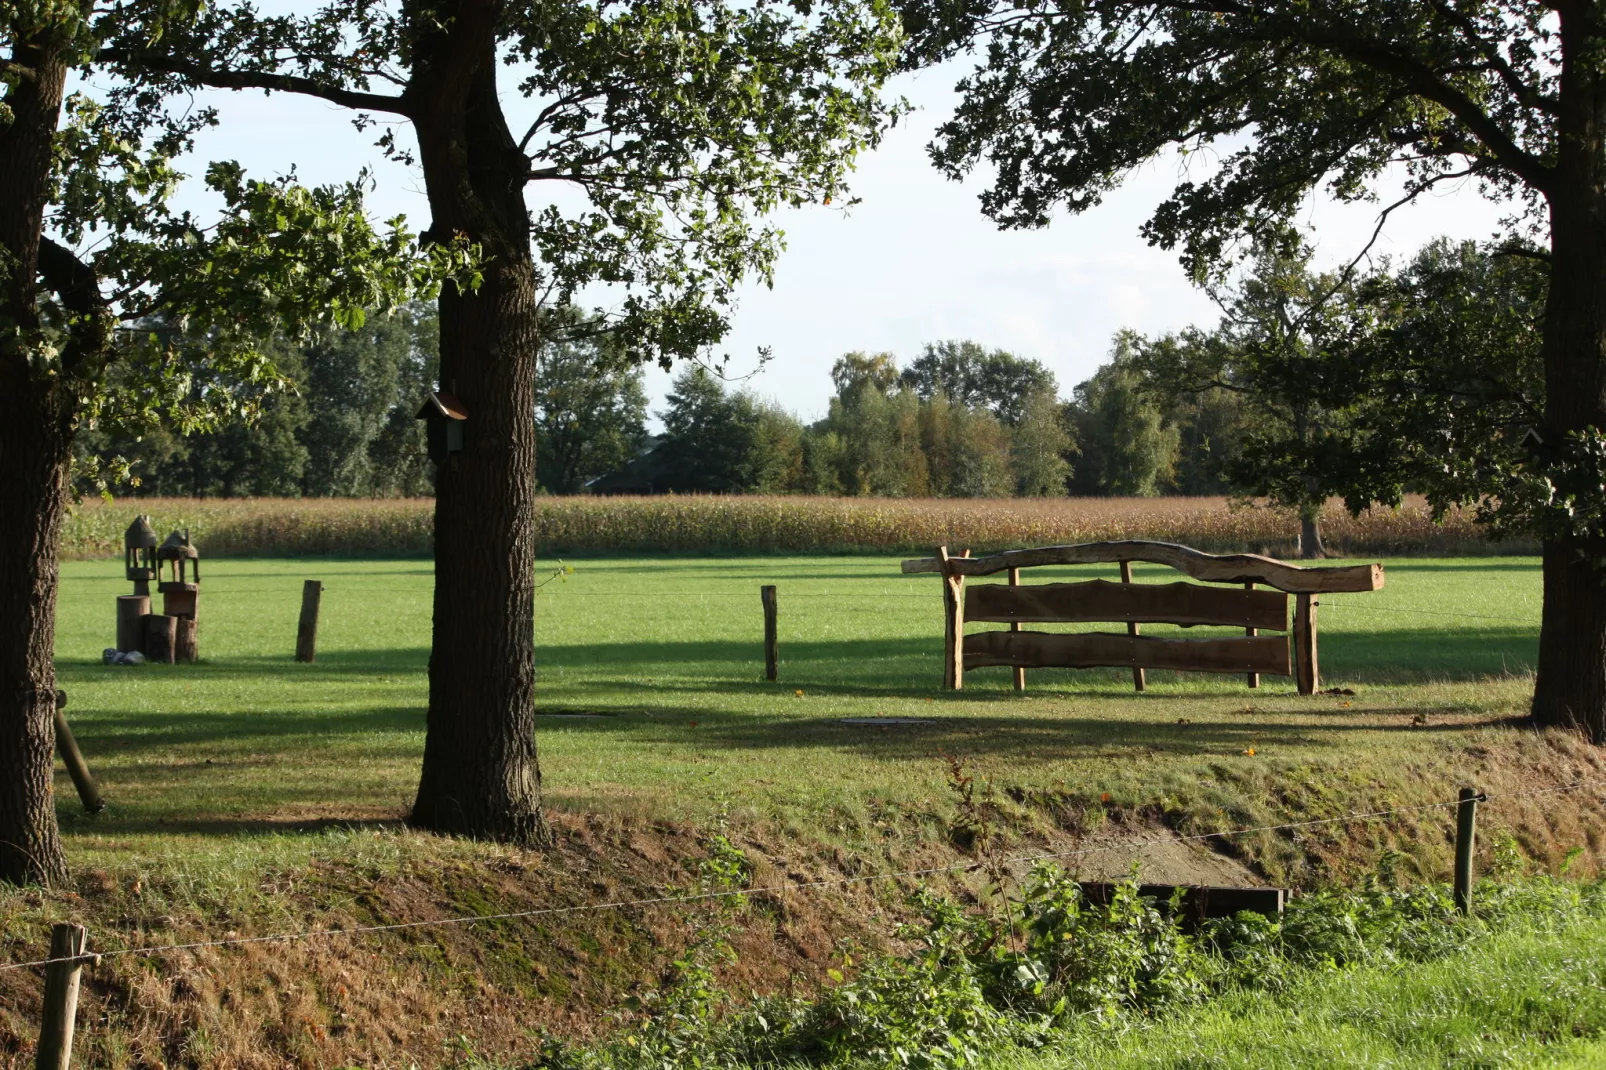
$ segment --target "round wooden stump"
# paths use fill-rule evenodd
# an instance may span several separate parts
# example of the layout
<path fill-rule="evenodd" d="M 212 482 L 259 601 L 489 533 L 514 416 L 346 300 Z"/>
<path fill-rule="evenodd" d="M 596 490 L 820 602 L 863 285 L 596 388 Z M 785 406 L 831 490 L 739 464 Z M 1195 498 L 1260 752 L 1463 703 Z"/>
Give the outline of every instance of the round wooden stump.
<path fill-rule="evenodd" d="M 175 662 L 182 664 L 196 662 L 198 655 L 197 630 L 197 620 L 192 617 L 176 617 Z"/>
<path fill-rule="evenodd" d="M 181 618 L 166 615 L 152 614 L 146 617 L 146 630 L 145 657 L 151 661 L 173 664 L 176 658 L 178 622 Z"/>
<path fill-rule="evenodd" d="M 117 597 L 116 639 L 116 649 L 121 652 L 143 651 L 145 643 L 143 618 L 150 614 L 150 597 L 146 595 L 125 595 Z"/>

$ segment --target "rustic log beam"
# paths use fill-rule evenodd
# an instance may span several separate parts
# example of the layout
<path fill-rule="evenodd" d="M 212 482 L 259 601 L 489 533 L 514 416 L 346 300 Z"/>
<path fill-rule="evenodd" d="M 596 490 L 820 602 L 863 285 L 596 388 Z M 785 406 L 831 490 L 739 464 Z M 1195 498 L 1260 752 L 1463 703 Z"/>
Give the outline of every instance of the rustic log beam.
<path fill-rule="evenodd" d="M 1246 591 L 1181 582 L 1166 584 L 1131 584 L 1095 580 L 1083 582 L 1010 586 L 995 583 L 971 584 L 967 590 L 965 620 L 1006 623 L 1063 622 L 1110 622 L 1171 623 L 1184 626 L 1215 625 L 1285 631 L 1288 627 L 1288 595 L 1275 591 Z"/>
<path fill-rule="evenodd" d="M 1008 551 L 978 558 L 944 562 L 936 557 L 903 561 L 901 571 L 908 574 L 952 572 L 961 576 L 985 576 L 1017 568 L 1053 565 L 1115 563 L 1125 560 L 1168 565 L 1200 581 L 1234 584 L 1254 582 L 1288 593 L 1362 592 L 1383 588 L 1385 570 L 1381 564 L 1327 567 L 1299 567 L 1255 554 L 1214 555 L 1175 544 L 1137 540 L 1126 540 Z"/>

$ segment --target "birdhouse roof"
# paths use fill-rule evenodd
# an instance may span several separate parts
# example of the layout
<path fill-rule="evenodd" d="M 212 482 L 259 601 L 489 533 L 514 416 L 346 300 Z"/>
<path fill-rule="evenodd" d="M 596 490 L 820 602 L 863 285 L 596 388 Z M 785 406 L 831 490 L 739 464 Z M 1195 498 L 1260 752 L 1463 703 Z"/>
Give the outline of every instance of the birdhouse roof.
<path fill-rule="evenodd" d="M 125 548 L 155 548 L 158 543 L 157 536 L 147 517 L 139 514 L 125 532 Z"/>
<path fill-rule="evenodd" d="M 468 418 L 466 408 L 461 401 L 452 394 L 444 391 L 437 391 L 429 394 L 416 416 L 419 420 L 439 416 L 461 421 Z"/>
<path fill-rule="evenodd" d="M 198 551 L 190 544 L 187 533 L 174 530 L 158 549 L 157 556 L 160 560 L 175 560 L 181 558 L 198 559 Z"/>

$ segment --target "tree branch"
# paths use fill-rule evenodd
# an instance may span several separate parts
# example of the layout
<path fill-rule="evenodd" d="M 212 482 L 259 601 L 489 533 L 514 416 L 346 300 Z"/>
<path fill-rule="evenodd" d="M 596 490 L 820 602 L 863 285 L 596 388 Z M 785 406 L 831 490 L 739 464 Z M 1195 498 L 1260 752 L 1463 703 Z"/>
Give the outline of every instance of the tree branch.
<path fill-rule="evenodd" d="M 320 82 L 310 78 L 264 71 L 219 70 L 169 55 L 155 54 L 134 56 L 120 49 L 105 49 L 99 55 L 100 60 L 116 63 L 138 62 L 144 66 L 177 76 L 199 85 L 232 90 L 259 89 L 316 97 L 351 109 L 385 112 L 411 118 L 412 110 L 402 97 L 356 90 Z"/>
<path fill-rule="evenodd" d="M 9 75 L 17 77 L 19 80 L 32 82 L 37 81 L 37 74 L 32 68 L 12 60 L 0 58 L 0 75 Z"/>

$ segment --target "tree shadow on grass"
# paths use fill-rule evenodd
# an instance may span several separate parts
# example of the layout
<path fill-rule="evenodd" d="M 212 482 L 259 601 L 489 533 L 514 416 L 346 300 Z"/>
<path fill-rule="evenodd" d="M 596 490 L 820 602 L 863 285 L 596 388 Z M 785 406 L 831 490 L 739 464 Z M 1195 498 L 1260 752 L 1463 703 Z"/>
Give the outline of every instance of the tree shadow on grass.
<path fill-rule="evenodd" d="M 855 640 L 785 640 L 781 644 L 781 684 L 762 682 L 762 642 L 754 640 L 663 640 L 605 643 L 544 643 L 537 647 L 538 686 L 594 692 L 680 689 L 759 696 L 790 688 L 823 689 L 837 694 L 975 702 L 1010 696 L 1009 670 L 995 667 L 967 672 L 967 689 L 961 693 L 941 691 L 941 638 L 920 636 Z M 1456 631 L 1425 628 L 1384 631 L 1331 631 L 1321 635 L 1321 665 L 1324 680 L 1358 686 L 1484 680 L 1490 676 L 1528 673 L 1536 658 L 1537 638 L 1531 630 L 1500 626 Z M 251 681 L 264 688 L 264 705 L 316 702 L 319 687 L 365 681 L 403 686 L 421 684 L 429 653 L 424 647 L 329 651 L 310 664 L 295 663 L 289 655 L 251 655 L 204 661 L 190 666 L 108 667 L 95 662 L 66 660 L 58 663 L 58 680 L 70 695 L 75 687 L 123 678 L 148 686 Z M 1093 695 L 1120 692 L 1126 669 L 1029 670 L 1030 691 Z M 1153 698 L 1180 682 L 1188 695 L 1253 696 L 1238 674 L 1186 674 L 1152 671 Z M 1291 687 L 1291 678 L 1264 676 L 1262 694 Z"/>
<path fill-rule="evenodd" d="M 407 827 L 404 816 L 381 819 L 338 816 L 318 819 L 232 818 L 157 817 L 147 816 L 81 820 L 81 812 L 74 814 L 69 806 L 63 814 L 63 831 L 69 834 L 80 832 L 87 835 L 104 835 L 111 832 L 121 835 L 139 835 L 215 837 L 301 835 L 332 831 L 398 831 Z"/>

